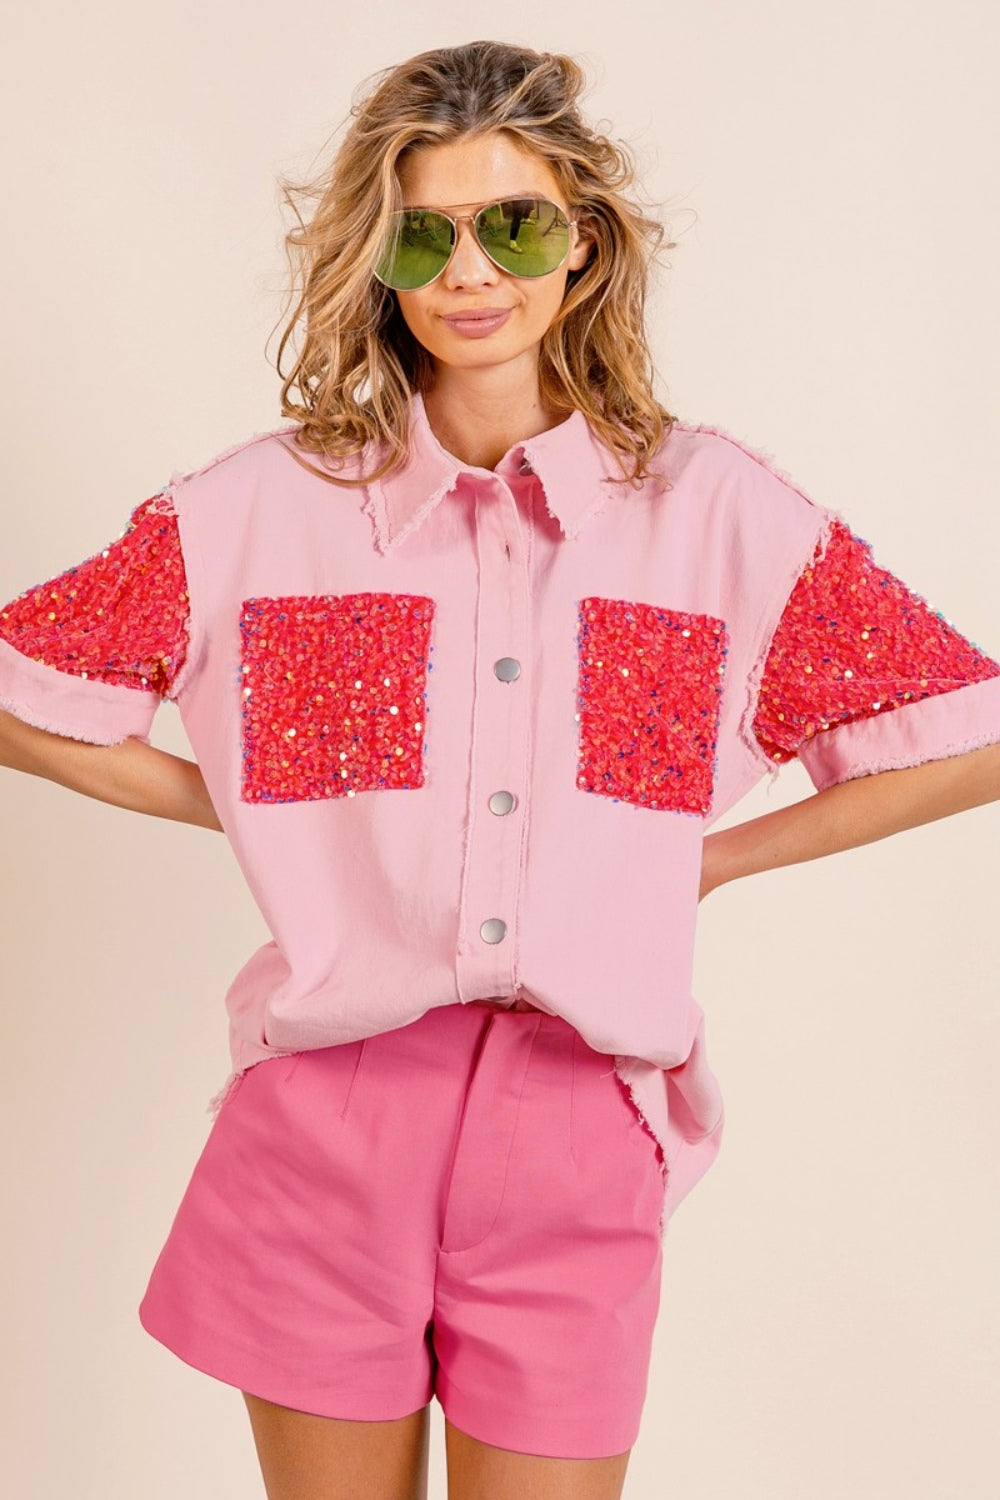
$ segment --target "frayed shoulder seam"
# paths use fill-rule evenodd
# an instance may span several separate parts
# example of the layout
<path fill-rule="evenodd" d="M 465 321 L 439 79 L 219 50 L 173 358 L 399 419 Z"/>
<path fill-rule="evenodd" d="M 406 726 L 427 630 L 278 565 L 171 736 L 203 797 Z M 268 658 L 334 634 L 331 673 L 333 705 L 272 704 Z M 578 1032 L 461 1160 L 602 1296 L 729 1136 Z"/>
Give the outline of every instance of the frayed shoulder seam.
<path fill-rule="evenodd" d="M 190 470 L 176 470 L 159 493 L 163 495 L 171 492 L 181 485 L 203 476 L 229 460 L 254 447 L 269 441 L 289 436 L 300 430 L 298 424 L 288 424 L 256 434 L 223 450 L 200 466 Z"/>
<path fill-rule="evenodd" d="M 676 423 L 674 430 L 695 435 L 702 435 L 719 438 L 737 449 L 763 468 L 809 503 L 817 506 L 821 503 L 816 501 L 791 474 L 779 466 L 773 454 L 766 450 L 752 445 L 715 424 L 703 423 Z"/>

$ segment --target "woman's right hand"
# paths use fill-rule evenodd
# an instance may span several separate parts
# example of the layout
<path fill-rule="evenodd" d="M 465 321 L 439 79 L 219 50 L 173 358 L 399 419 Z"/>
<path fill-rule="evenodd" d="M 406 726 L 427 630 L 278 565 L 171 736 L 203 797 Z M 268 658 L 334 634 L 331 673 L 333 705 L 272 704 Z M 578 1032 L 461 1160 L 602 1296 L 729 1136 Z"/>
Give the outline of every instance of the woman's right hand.
<path fill-rule="evenodd" d="M 197 763 L 158 749 L 135 736 L 113 746 L 97 745 L 36 728 L 0 708 L 0 765 L 44 778 L 109 804 L 159 817 L 223 831 Z"/>

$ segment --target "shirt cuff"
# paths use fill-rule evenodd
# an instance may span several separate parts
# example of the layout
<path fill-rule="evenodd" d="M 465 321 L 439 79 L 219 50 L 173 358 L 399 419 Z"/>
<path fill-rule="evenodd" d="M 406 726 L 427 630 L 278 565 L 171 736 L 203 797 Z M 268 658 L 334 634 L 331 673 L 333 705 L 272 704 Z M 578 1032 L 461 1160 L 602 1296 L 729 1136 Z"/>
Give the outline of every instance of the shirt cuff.
<path fill-rule="evenodd" d="M 885 770 L 906 768 L 937 759 L 942 759 L 1000 741 L 1000 677 L 993 677 L 894 708 L 896 709 L 819 733 L 799 748 L 798 755 L 818 792 L 837 783 Z"/>
<path fill-rule="evenodd" d="M 118 744 L 129 737 L 147 739 L 160 699 L 157 694 L 67 673 L 24 656 L 7 642 L 0 638 L 0 707 L 28 724 L 59 735 L 100 745 Z"/>

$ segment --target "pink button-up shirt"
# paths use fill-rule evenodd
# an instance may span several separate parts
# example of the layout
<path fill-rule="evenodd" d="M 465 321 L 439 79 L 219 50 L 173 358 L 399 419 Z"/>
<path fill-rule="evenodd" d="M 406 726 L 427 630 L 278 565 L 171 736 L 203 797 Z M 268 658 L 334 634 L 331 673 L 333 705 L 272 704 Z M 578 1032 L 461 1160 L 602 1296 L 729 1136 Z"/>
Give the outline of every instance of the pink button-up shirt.
<path fill-rule="evenodd" d="M 408 463 L 385 479 L 351 489 L 320 478 L 295 458 L 292 427 L 251 440 L 137 506 L 123 535 L 95 557 L 20 595 L 0 612 L 0 706 L 42 727 L 99 744 L 146 736 L 162 698 L 175 700 L 222 825 L 273 937 L 236 974 L 226 997 L 235 1072 L 278 1053 L 339 1043 L 407 1024 L 433 1007 L 485 998 L 530 1004 L 566 1018 L 592 1047 L 609 1054 L 663 1152 L 666 1217 L 716 1155 L 723 1105 L 705 1056 L 703 1015 L 690 990 L 703 832 L 772 767 L 798 755 L 816 786 L 1000 741 L 1000 668 L 873 559 L 867 546 L 762 458 L 714 428 L 677 425 L 653 465 L 663 477 L 632 486 L 580 413 L 510 449 L 493 471 L 461 462 L 440 446 L 415 395 Z M 354 460 L 340 474 L 355 477 L 376 466 Z"/>

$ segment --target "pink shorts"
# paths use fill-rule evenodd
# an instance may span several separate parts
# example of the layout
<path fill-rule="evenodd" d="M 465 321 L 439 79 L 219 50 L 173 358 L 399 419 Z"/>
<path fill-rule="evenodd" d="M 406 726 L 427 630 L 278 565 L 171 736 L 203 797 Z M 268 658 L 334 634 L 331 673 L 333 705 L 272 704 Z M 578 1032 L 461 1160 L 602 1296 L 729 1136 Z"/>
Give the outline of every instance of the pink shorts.
<path fill-rule="evenodd" d="M 435 1008 L 410 1025 L 353 1043 L 266 1060 L 240 1076 L 220 1110 L 139 1309 L 146 1330 L 197 1369 L 274 1403 L 329 1417 L 371 1420 L 399 1418 L 437 1398 L 452 1424 L 485 1443 L 531 1454 L 575 1458 L 603 1457 L 629 1450 L 638 1433 L 660 1291 L 663 1187 L 660 1148 L 640 1120 L 608 1056 L 595 1051 L 560 1017 L 478 1003 Z"/>

